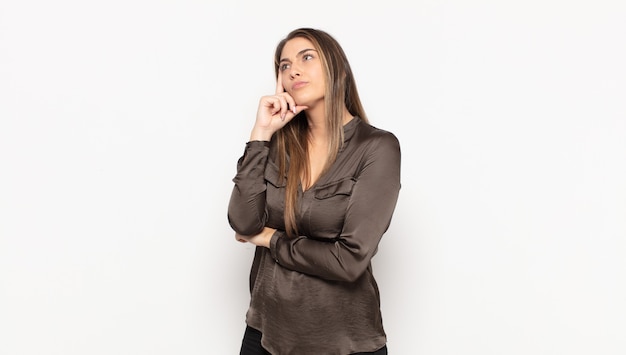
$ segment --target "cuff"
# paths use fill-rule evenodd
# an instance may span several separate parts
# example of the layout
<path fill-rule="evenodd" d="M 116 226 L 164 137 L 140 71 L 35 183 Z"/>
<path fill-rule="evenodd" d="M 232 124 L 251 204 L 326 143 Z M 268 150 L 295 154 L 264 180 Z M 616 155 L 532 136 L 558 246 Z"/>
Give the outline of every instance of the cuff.
<path fill-rule="evenodd" d="M 258 140 L 254 140 L 246 143 L 246 146 L 251 148 L 258 147 L 269 147 L 270 145 L 270 141 Z"/>
<path fill-rule="evenodd" d="M 283 232 L 276 230 L 273 234 L 270 240 L 270 250 L 271 256 L 275 261 L 275 262 L 279 263 L 277 248 L 278 248 L 278 243 L 283 234 Z"/>

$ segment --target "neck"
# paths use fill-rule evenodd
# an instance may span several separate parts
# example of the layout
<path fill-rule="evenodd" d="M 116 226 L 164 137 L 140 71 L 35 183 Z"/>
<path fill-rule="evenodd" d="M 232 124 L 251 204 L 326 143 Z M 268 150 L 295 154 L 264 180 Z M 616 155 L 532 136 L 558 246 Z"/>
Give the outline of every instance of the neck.
<path fill-rule="evenodd" d="M 324 142 L 326 141 L 328 136 L 327 132 L 327 128 L 325 114 L 326 114 L 325 109 L 323 104 L 317 105 L 316 106 L 305 111 L 309 127 L 309 139 L 314 142 L 319 142 L 320 140 Z M 343 125 L 347 124 L 353 117 L 344 106 L 343 113 Z"/>

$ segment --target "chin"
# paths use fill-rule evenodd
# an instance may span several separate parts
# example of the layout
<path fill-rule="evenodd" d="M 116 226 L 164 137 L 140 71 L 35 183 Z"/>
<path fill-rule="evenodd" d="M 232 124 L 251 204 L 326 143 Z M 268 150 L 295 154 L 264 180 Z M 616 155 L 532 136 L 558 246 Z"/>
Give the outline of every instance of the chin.
<path fill-rule="evenodd" d="M 319 104 L 324 102 L 324 98 L 323 96 L 318 98 L 312 98 L 309 96 L 302 97 L 298 98 L 294 96 L 293 97 L 298 106 L 308 106 L 309 108 L 310 109 Z"/>

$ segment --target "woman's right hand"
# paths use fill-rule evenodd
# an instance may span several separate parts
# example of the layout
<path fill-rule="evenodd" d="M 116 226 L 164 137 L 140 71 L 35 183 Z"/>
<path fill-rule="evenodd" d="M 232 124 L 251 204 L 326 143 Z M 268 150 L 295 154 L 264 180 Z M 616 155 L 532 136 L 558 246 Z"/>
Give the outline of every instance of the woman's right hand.
<path fill-rule="evenodd" d="M 274 133 L 285 125 L 300 112 L 308 108 L 307 106 L 297 106 L 295 101 L 284 89 L 280 72 L 277 79 L 276 91 L 275 95 L 263 96 L 260 100 L 257 112 L 256 121 L 250 137 L 250 141 L 259 140 L 269 141 Z"/>

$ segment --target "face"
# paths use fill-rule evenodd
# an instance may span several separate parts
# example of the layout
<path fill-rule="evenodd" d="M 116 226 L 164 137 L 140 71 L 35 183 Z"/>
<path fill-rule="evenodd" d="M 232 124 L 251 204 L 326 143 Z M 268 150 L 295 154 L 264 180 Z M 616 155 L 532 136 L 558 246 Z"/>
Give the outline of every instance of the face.
<path fill-rule="evenodd" d="M 306 105 L 310 108 L 323 101 L 325 92 L 325 77 L 324 72 L 320 58 L 311 41 L 305 38 L 298 37 L 287 41 L 281 53 L 279 65 L 280 78 L 285 89 L 294 99 L 297 105 Z"/>

